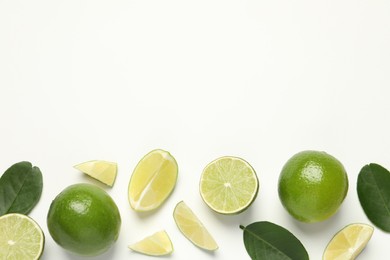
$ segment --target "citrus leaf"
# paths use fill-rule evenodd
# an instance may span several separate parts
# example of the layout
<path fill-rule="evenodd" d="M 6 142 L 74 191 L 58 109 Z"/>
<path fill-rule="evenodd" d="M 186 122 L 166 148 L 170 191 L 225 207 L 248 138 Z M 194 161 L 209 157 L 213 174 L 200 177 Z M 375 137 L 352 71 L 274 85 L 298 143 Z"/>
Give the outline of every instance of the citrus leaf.
<path fill-rule="evenodd" d="M 374 163 L 364 166 L 359 173 L 357 183 L 357 191 L 360 203 L 368 219 L 376 226 L 386 232 L 390 232 L 390 172 L 383 167 Z"/>
<path fill-rule="evenodd" d="M 30 162 L 23 161 L 15 164 L 6 170 L 0 179 L 0 216 L 9 213 L 15 213 L 28 214 L 39 201 L 42 191 L 43 182 L 41 172 L 38 167 L 34 166 L 34 168 Z"/>
<path fill-rule="evenodd" d="M 308 260 L 309 258 L 307 251 L 299 240 L 290 232 L 286 229 L 275 224 L 265 221 L 253 223 L 245 227 L 240 225 L 240 228 L 244 230 L 243 237 L 246 249 L 250 257 L 254 260 L 268 259 L 277 260 Z"/>

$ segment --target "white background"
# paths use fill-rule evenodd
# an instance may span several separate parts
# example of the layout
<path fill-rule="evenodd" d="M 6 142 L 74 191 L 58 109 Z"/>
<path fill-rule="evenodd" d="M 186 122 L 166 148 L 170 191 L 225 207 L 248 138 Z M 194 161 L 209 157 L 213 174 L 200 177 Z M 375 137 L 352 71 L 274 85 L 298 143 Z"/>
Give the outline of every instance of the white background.
<path fill-rule="evenodd" d="M 369 223 L 359 203 L 356 191 L 357 174 L 366 163 L 376 162 L 390 169 L 390 2 L 386 0 L 330 0 L 326 1 L 292 0 L 207 0 L 188 1 L 180 0 L 48 1 L 0 0 L 0 173 L 18 161 L 27 160 L 40 167 L 44 177 L 43 197 L 30 215 L 40 224 L 46 235 L 46 246 L 43 259 L 83 259 L 66 252 L 54 243 L 47 230 L 46 217 L 51 200 L 67 186 L 79 182 L 98 183 L 78 172 L 71 166 L 89 160 L 100 159 L 117 162 L 119 167 L 116 183 L 112 189 L 104 187 L 117 203 L 122 217 L 120 238 L 112 249 L 96 259 L 152 259 L 129 251 L 127 245 L 162 229 L 167 230 L 175 247 L 174 253 L 164 259 L 249 259 L 242 241 L 242 231 L 237 227 L 266 219 L 287 228 L 301 240 L 312 259 L 320 259 L 326 245 L 335 232 L 351 222 Z M 277 195 L 277 181 L 282 166 L 294 153 L 308 149 L 323 150 L 337 157 L 344 165 L 349 175 L 350 186 L 348 194 L 339 212 L 329 220 L 316 224 L 304 224 L 293 220 L 283 208 Z M 202 202 L 198 189 L 200 174 L 207 163 L 222 155 L 234 155 L 246 159 L 257 171 L 260 181 L 260 192 L 252 207 L 238 216 L 222 216 L 214 213 Z M 133 169 L 143 155 L 156 147 L 170 151 L 179 163 L 179 179 L 173 194 L 158 211 L 146 215 L 140 215 L 131 210 L 127 198 L 127 187 Z M 173 206 L 183 199 L 201 219 L 220 245 L 218 252 L 210 254 L 195 247 L 180 234 L 172 218 Z M 390 243 L 390 235 L 375 228 L 374 235 L 359 259 L 383 259 Z"/>

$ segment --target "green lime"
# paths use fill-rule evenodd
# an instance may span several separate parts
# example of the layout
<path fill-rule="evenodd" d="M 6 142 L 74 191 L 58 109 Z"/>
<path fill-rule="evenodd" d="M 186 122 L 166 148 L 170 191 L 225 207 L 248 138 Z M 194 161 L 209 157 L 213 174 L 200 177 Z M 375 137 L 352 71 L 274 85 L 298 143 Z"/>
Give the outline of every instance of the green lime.
<path fill-rule="evenodd" d="M 278 189 L 280 199 L 283 205 L 290 214 L 299 221 L 306 222 L 317 222 L 322 221 L 330 217 L 337 212 L 347 193 L 348 189 L 348 179 L 347 174 L 342 164 L 334 157 L 324 152 L 318 151 L 304 151 L 296 154 L 286 162 L 282 170 L 279 178 Z"/>
<path fill-rule="evenodd" d="M 39 259 L 43 252 L 45 239 L 43 232 L 37 223 L 29 217 L 18 213 L 10 213 L 0 217 L 0 259 L 33 259 L 31 260 Z"/>
<path fill-rule="evenodd" d="M 65 249 L 80 255 L 97 255 L 103 253 L 111 247 L 117 239 L 119 234 L 121 223 L 120 213 L 115 203 L 109 195 L 102 189 L 94 185 L 88 184 L 76 184 L 68 187 L 64 190 L 52 201 L 47 218 L 47 223 L 49 231 L 55 242 Z"/>
<path fill-rule="evenodd" d="M 204 169 L 201 176 L 200 185 L 200 194 L 205 203 L 213 210 L 219 213 L 228 215 L 241 213 L 250 206 L 257 196 L 259 186 L 259 182 L 255 171 L 250 164 L 241 158 L 230 156 L 225 156 L 217 159 L 208 164 Z"/>

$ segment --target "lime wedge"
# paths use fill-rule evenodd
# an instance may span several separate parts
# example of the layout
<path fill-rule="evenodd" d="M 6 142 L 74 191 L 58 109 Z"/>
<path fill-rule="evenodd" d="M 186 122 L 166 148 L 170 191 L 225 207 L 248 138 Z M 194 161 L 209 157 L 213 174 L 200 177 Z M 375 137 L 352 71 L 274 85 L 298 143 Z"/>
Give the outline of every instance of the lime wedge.
<path fill-rule="evenodd" d="M 157 208 L 166 200 L 173 190 L 176 183 L 178 172 L 178 166 L 175 159 L 169 152 L 162 150 L 153 150 L 142 158 L 135 168 L 129 183 L 128 194 L 130 205 L 135 211 L 149 211 Z"/>
<path fill-rule="evenodd" d="M 329 243 L 326 248 L 323 255 L 323 260 L 335 260 L 333 259 L 342 260 L 352 260 L 356 258 L 361 252 L 365 247 L 369 241 L 372 235 L 374 230 L 372 226 L 365 224 L 359 224 L 351 224 L 345 227 L 336 234 Z"/>
<path fill-rule="evenodd" d="M 45 239 L 42 230 L 36 222 L 27 216 L 15 213 L 9 213 L 11 214 L 4 215 L 0 217 L 0 259 L 39 259 L 43 252 Z"/>
<path fill-rule="evenodd" d="M 216 242 L 198 218 L 188 206 L 181 200 L 176 206 L 173 213 L 174 219 L 178 227 L 182 234 L 194 244 L 199 247 L 203 249 L 213 251 L 219 248 Z"/>
<path fill-rule="evenodd" d="M 150 236 L 149 236 L 134 244 L 127 246 L 132 250 L 146 255 L 155 256 L 159 256 L 171 254 L 173 251 L 173 246 L 169 237 L 166 231 L 159 231 Z"/>
<path fill-rule="evenodd" d="M 75 168 L 86 174 L 103 183 L 107 185 L 112 187 L 115 181 L 117 173 L 117 164 L 113 162 L 111 162 L 100 160 L 91 160 L 93 161 L 89 161 L 75 165 L 74 168 Z"/>
<path fill-rule="evenodd" d="M 240 158 L 228 156 L 217 159 L 208 164 L 203 171 L 200 182 L 200 192 L 201 196 L 207 205 L 216 212 L 223 214 L 236 214 L 240 213 L 249 207 L 256 197 L 259 189 L 259 184 L 257 176 L 254 170 L 249 163 Z"/>

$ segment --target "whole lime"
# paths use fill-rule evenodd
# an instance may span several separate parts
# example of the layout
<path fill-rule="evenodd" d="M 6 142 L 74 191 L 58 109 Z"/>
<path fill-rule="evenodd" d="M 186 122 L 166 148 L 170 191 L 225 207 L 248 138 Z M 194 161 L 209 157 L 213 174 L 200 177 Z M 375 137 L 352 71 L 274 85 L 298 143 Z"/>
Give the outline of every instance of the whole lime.
<path fill-rule="evenodd" d="M 111 247 L 117 239 L 119 234 L 121 223 L 120 214 L 116 205 L 112 198 L 102 189 L 94 185 L 88 184 L 77 184 L 69 186 L 65 189 L 52 201 L 47 218 L 47 223 L 50 234 L 57 244 L 66 249 L 74 253 L 82 255 L 97 255 L 103 253 Z"/>
<path fill-rule="evenodd" d="M 318 151 L 303 151 L 296 154 L 287 161 L 282 170 L 279 178 L 278 187 L 279 197 L 286 210 L 296 219 L 303 222 L 317 222 L 322 221 L 330 217 L 337 212 L 347 193 L 348 189 L 348 179 L 347 174 L 342 164 L 334 157 L 324 152 Z"/>

